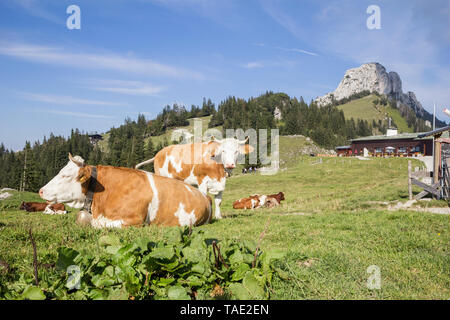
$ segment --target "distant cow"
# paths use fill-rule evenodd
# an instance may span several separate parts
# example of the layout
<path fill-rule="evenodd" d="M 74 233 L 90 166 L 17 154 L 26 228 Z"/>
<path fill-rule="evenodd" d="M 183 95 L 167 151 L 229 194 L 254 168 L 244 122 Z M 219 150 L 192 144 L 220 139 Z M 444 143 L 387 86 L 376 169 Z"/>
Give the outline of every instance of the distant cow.
<path fill-rule="evenodd" d="M 209 222 L 211 218 L 211 199 L 202 194 L 199 190 L 183 182 L 177 180 L 155 175 L 147 172 L 133 169 L 99 165 L 95 167 L 97 172 L 97 176 L 91 209 L 92 216 L 88 215 L 84 221 L 96 228 L 120 228 L 124 226 L 137 226 L 145 224 L 152 224 L 168 226 L 185 226 L 189 225 L 196 226 Z M 51 202 L 63 202 L 74 208 L 83 208 L 94 167 L 89 165 L 85 165 L 84 161 L 80 156 L 72 157 L 69 153 L 69 162 L 52 180 L 39 191 L 40 196 L 44 199 Z"/>
<path fill-rule="evenodd" d="M 271 208 L 280 204 L 282 200 L 285 200 L 283 191 L 277 194 L 269 195 L 252 195 L 247 198 L 243 198 L 238 200 L 233 203 L 233 209 L 253 209 L 263 207 L 267 207 Z"/>
<path fill-rule="evenodd" d="M 222 194 L 225 188 L 227 174 L 226 169 L 231 170 L 236 167 L 236 164 L 239 154 L 247 154 L 253 151 L 254 148 L 245 144 L 247 139 L 242 141 L 232 138 L 227 138 L 222 140 L 215 139 L 211 141 L 202 143 L 194 143 L 179 145 L 172 145 L 164 148 L 156 154 L 154 158 L 141 163 L 136 166 L 137 169 L 147 164 L 154 162 L 155 173 L 162 176 L 177 179 L 198 187 L 201 192 L 206 195 L 208 192 L 215 195 L 215 218 L 220 220 L 221 216 L 220 207 L 222 199 Z"/>
<path fill-rule="evenodd" d="M 20 205 L 20 210 L 25 210 L 28 212 L 41 212 L 45 210 L 45 209 L 48 205 L 47 203 L 35 202 L 22 202 L 21 207 Z"/>
<path fill-rule="evenodd" d="M 253 195 L 249 197 L 241 199 L 238 200 L 233 203 L 233 208 L 236 209 L 253 209 L 261 207 L 265 205 L 266 201 L 266 196 L 262 195 Z"/>
<path fill-rule="evenodd" d="M 281 204 L 281 201 L 284 200 L 285 200 L 284 193 L 282 192 L 280 192 L 277 194 L 268 195 L 267 198 L 274 199 L 276 200 L 278 204 Z"/>
<path fill-rule="evenodd" d="M 60 215 L 68 213 L 67 212 L 65 209 L 65 205 L 63 204 L 50 204 L 45 208 L 44 213 L 45 214 L 56 215 Z"/>
<path fill-rule="evenodd" d="M 49 204 L 48 208 L 54 211 L 65 211 L 65 205 L 61 203 L 56 203 L 54 204 Z"/>
<path fill-rule="evenodd" d="M 42 212 L 46 211 L 47 208 L 53 211 L 65 211 L 65 207 L 64 204 L 57 203 L 55 204 L 51 204 L 47 202 L 46 203 L 40 202 L 22 202 L 20 208 L 20 210 L 25 210 L 28 212 Z"/>

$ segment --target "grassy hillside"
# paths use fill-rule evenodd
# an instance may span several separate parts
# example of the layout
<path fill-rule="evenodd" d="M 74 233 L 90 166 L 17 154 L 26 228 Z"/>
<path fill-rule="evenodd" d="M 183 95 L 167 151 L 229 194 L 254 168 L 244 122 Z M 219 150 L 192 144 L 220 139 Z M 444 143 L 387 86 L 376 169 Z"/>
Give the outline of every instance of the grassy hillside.
<path fill-rule="evenodd" d="M 205 116 L 207 117 L 192 118 L 188 120 L 189 124 L 188 126 L 176 127 L 169 129 L 165 134 L 158 136 L 153 136 L 144 140 L 147 145 L 148 139 L 152 139 L 154 146 L 165 140 L 169 142 L 172 134 L 175 130 L 180 129 L 184 129 L 188 131 L 193 134 L 194 132 L 194 121 L 202 120 L 202 132 L 204 133 L 208 128 L 208 126 L 211 116 Z M 102 152 L 108 151 L 109 133 L 106 133 L 101 136 L 103 136 L 103 140 L 99 142 L 99 146 Z M 214 128 L 222 131 L 222 126 Z"/>
<path fill-rule="evenodd" d="M 387 118 L 391 118 L 397 126 L 400 132 L 413 132 L 412 128 L 409 128 L 405 119 L 401 115 L 398 110 L 391 108 L 390 106 L 374 105 L 373 101 L 379 98 L 375 95 L 370 95 L 365 97 L 351 101 L 337 107 L 338 109 L 343 110 L 346 119 L 358 119 L 367 120 L 370 124 L 374 119 L 377 123 L 378 120 L 387 121 Z"/>
<path fill-rule="evenodd" d="M 291 157 L 308 142 L 304 139 L 284 137 L 281 141 L 280 152 L 282 159 L 289 164 L 288 168 L 272 176 L 253 174 L 232 176 L 227 182 L 227 189 L 223 197 L 223 219 L 197 228 L 205 231 L 208 236 L 222 240 L 229 239 L 257 241 L 270 218 L 269 226 L 261 244 L 262 251 L 272 248 L 282 249 L 287 256 L 277 266 L 285 272 L 283 278 L 274 277 L 271 290 L 271 299 L 449 299 L 450 260 L 448 254 L 450 221 L 449 216 L 405 211 L 389 211 L 381 205 L 375 205 L 375 201 L 405 201 L 407 197 L 407 159 L 400 158 L 363 161 L 354 159 L 324 158 L 322 163 L 317 164 L 318 159 L 305 156 Z M 22 200 L 39 200 L 38 194 L 15 193 L 13 197 L 0 202 L 0 258 L 11 266 L 10 272 L 0 272 L 0 283 L 33 281 L 33 256 L 27 230 L 32 227 L 36 243 L 39 262 L 51 265 L 39 269 L 39 278 L 50 278 L 59 272 L 50 266 L 56 261 L 58 246 L 68 246 L 77 250 L 84 249 L 95 255 L 107 254 L 98 244 L 99 236 L 115 234 L 125 242 L 144 237 L 155 241 L 163 238 L 168 229 L 155 226 L 140 228 L 133 227 L 120 230 L 97 230 L 78 226 L 74 223 L 77 209 L 64 216 L 51 216 L 40 213 L 27 213 L 16 209 Z M 277 208 L 239 211 L 232 209 L 232 201 L 256 193 L 267 194 L 284 191 L 287 199 Z M 381 271 L 381 290 L 369 290 L 366 285 L 368 276 L 367 267 L 377 265 Z M 414 161 L 413 166 L 420 166 L 419 162 Z"/>

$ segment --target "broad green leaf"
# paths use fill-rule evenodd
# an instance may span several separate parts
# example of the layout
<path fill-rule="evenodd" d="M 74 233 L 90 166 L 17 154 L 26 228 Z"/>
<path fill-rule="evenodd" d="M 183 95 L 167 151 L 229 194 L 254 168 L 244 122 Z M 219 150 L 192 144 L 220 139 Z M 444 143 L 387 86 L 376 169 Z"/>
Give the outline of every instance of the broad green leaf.
<path fill-rule="evenodd" d="M 164 238 L 168 240 L 166 241 L 171 244 L 180 243 L 182 240 L 182 229 L 178 227 L 174 228 L 169 228 L 166 233 L 165 232 Z"/>
<path fill-rule="evenodd" d="M 157 282 L 156 280 L 156 284 L 160 286 L 165 287 L 173 283 L 176 280 L 173 278 L 160 278 Z"/>
<path fill-rule="evenodd" d="M 192 271 L 193 272 L 201 274 L 205 274 L 207 269 L 206 268 L 204 263 L 198 263 L 194 265 L 193 265 L 191 269 Z"/>
<path fill-rule="evenodd" d="M 61 270 L 66 270 L 68 266 L 74 265 L 76 264 L 74 260 L 79 254 L 79 252 L 73 249 L 65 247 L 59 247 L 57 250 L 58 254 L 58 258 L 56 263 L 56 267 Z"/>
<path fill-rule="evenodd" d="M 233 297 L 239 300 L 248 300 L 252 299 L 252 298 L 248 290 L 240 283 L 231 283 L 228 288 L 231 292 Z"/>
<path fill-rule="evenodd" d="M 111 254 L 115 254 L 123 247 L 120 245 L 110 245 L 112 246 L 107 246 L 105 249 L 107 253 Z"/>
<path fill-rule="evenodd" d="M 112 288 L 109 292 L 108 297 L 109 300 L 128 300 L 129 296 L 129 295 L 126 290 L 125 287 L 121 287 L 120 289 L 116 289 L 112 290 Z"/>
<path fill-rule="evenodd" d="M 22 294 L 22 295 L 24 299 L 33 300 L 45 300 L 46 298 L 46 297 L 40 288 L 35 286 L 29 286 L 31 287 L 27 287 Z"/>
<path fill-rule="evenodd" d="M 264 299 L 265 293 L 264 289 L 260 284 L 253 274 L 253 272 L 252 271 L 248 271 L 245 276 L 242 283 L 244 287 L 248 290 L 250 295 L 251 295 L 252 299 Z"/>
<path fill-rule="evenodd" d="M 113 235 L 104 235 L 106 236 L 101 236 L 98 241 L 98 244 L 101 246 L 117 246 L 121 244 L 120 240 L 117 236 Z"/>
<path fill-rule="evenodd" d="M 242 253 L 240 251 L 236 250 L 231 256 L 230 254 L 229 260 L 232 265 L 240 265 L 244 261 Z"/>
<path fill-rule="evenodd" d="M 95 275 L 91 278 L 91 281 L 97 288 L 101 288 L 111 286 L 115 284 L 116 282 L 115 280 L 103 275 Z"/>
<path fill-rule="evenodd" d="M 149 254 L 150 257 L 163 260 L 169 260 L 173 258 L 175 254 L 175 252 L 173 246 L 168 246 L 170 247 L 160 247 L 156 248 L 151 252 Z"/>
<path fill-rule="evenodd" d="M 205 281 L 196 276 L 190 275 L 186 280 L 187 285 L 190 287 L 199 287 L 204 285 L 205 283 Z"/>
<path fill-rule="evenodd" d="M 90 299 L 95 300 L 104 300 L 107 293 L 102 290 L 98 289 L 93 289 L 91 290 L 90 290 L 88 295 Z"/>
<path fill-rule="evenodd" d="M 244 263 L 243 263 L 239 265 L 239 266 L 233 274 L 231 280 L 234 281 L 238 281 L 242 280 L 247 272 L 248 271 L 250 270 L 250 266 L 248 264 Z"/>
<path fill-rule="evenodd" d="M 134 243 L 133 243 L 136 248 L 139 248 L 140 252 L 144 252 L 148 250 L 148 248 L 150 241 L 146 238 L 139 238 L 135 240 Z"/>
<path fill-rule="evenodd" d="M 206 257 L 207 251 L 204 249 L 198 249 L 191 247 L 186 247 L 182 249 L 182 253 L 188 262 L 195 263 L 197 263 L 201 261 L 206 261 L 207 257 L 207 255 Z"/>
<path fill-rule="evenodd" d="M 263 252 L 263 253 L 260 257 L 261 264 L 264 272 L 268 272 L 270 269 L 272 262 L 276 260 L 281 259 L 285 256 L 285 252 L 280 249 L 272 249 L 274 250 L 270 250 Z"/>
<path fill-rule="evenodd" d="M 168 291 L 168 298 L 171 300 L 191 300 L 190 295 L 189 297 L 187 289 L 179 285 L 171 287 L 170 287 Z"/>

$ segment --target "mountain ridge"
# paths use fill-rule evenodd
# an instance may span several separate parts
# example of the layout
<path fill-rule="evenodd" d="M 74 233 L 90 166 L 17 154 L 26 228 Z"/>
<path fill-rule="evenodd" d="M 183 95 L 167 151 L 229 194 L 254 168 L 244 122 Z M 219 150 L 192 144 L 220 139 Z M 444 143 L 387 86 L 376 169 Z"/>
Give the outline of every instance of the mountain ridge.
<path fill-rule="evenodd" d="M 394 71 L 387 72 L 386 68 L 378 62 L 364 63 L 361 66 L 347 70 L 343 78 L 336 89 L 332 92 L 330 92 L 325 95 L 314 100 L 319 106 L 335 103 L 340 100 L 351 97 L 351 96 L 364 91 L 375 92 L 381 95 L 386 95 L 391 100 L 395 100 L 398 106 L 402 104 L 412 109 L 419 118 L 432 122 L 433 117 L 429 112 L 424 109 L 422 105 L 417 99 L 414 92 L 410 91 L 404 93 L 402 87 L 402 81 L 399 75 Z M 446 123 L 436 118 L 436 127 L 445 126 Z"/>

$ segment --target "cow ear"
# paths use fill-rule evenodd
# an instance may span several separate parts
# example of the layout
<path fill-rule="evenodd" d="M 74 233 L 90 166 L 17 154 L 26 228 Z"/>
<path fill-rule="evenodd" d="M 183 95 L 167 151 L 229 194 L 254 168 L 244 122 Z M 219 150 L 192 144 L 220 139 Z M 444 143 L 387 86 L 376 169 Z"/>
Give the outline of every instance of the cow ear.
<path fill-rule="evenodd" d="M 76 179 L 78 182 L 83 183 L 84 183 L 90 179 L 91 177 L 92 170 L 90 166 L 86 166 L 79 169 L 78 175 Z"/>
<path fill-rule="evenodd" d="M 208 144 L 207 148 L 211 158 L 214 158 L 219 152 L 219 145 L 214 141 L 210 141 Z"/>
<path fill-rule="evenodd" d="M 247 144 L 245 145 L 243 145 L 239 146 L 239 152 L 242 154 L 248 154 L 253 152 L 254 150 L 255 149 L 251 146 Z"/>

